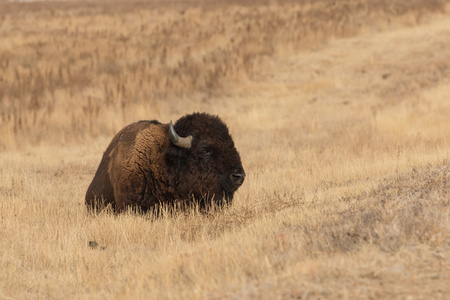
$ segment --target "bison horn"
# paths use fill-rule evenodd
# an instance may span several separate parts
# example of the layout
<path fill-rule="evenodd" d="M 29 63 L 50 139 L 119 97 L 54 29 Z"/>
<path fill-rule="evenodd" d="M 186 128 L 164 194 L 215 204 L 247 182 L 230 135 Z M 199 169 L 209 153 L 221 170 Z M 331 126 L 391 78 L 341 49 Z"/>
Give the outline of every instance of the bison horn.
<path fill-rule="evenodd" d="M 175 145 L 179 147 L 188 149 L 191 148 L 192 140 L 192 136 L 190 135 L 187 137 L 180 137 L 175 131 L 172 121 L 170 121 L 169 130 L 169 134 L 171 142 Z"/>

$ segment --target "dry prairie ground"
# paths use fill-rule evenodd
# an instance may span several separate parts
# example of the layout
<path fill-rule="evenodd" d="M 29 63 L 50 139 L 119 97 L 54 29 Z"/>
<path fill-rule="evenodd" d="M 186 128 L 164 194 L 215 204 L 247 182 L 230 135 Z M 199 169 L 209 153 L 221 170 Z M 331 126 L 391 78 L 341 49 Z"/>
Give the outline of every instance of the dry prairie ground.
<path fill-rule="evenodd" d="M 219 4 L 215 1 L 137 2 L 0 3 L 0 299 L 93 299 L 206 299 L 448 299 L 450 295 L 450 63 L 450 5 L 443 1 L 322 1 Z M 89 215 L 84 208 L 84 193 L 113 134 L 130 122 L 140 119 L 174 120 L 191 111 L 206 111 L 220 115 L 228 123 L 248 176 L 231 207 L 202 215 L 194 209 L 157 218 L 129 213 L 116 216 L 108 213 Z"/>

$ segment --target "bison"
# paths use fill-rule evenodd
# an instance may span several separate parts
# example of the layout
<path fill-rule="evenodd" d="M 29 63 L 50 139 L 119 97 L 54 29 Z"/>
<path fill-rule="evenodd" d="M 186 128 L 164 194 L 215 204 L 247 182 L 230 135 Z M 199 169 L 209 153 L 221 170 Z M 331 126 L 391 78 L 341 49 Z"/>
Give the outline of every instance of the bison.
<path fill-rule="evenodd" d="M 192 113 L 181 118 L 175 123 L 163 124 L 158 121 L 140 121 L 129 125 L 117 133 L 105 151 L 95 175 L 86 193 L 85 201 L 88 208 L 99 210 L 110 205 L 115 212 L 121 212 L 130 207 L 145 210 L 154 208 L 161 204 L 168 204 L 180 201 L 190 203 L 195 200 L 203 207 L 213 203 L 222 204 L 231 202 L 236 191 L 243 183 L 246 175 L 242 165 L 240 157 L 227 127 L 219 117 L 204 113 Z"/>

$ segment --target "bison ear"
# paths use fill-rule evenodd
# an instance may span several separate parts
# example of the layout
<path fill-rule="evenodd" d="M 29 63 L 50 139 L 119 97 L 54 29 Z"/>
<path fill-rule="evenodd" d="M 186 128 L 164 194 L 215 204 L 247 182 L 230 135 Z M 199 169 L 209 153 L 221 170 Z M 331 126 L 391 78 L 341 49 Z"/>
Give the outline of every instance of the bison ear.
<path fill-rule="evenodd" d="M 168 165 L 175 166 L 180 166 L 185 162 L 187 161 L 189 151 L 185 150 L 187 149 L 180 148 L 176 146 L 171 146 L 166 150 L 165 155 L 166 162 Z"/>

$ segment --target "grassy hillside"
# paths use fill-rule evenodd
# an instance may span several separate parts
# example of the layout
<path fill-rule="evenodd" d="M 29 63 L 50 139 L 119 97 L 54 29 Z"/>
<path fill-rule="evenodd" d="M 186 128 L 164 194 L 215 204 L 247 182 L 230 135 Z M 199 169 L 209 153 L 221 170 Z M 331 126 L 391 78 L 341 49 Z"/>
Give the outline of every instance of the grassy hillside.
<path fill-rule="evenodd" d="M 158 1 L 124 2 L 110 2 L 2 3 L 0 59 L 0 134 L 5 137 L 0 143 L 2 149 L 28 144 L 13 137 L 17 134 L 36 144 L 50 140 L 54 143 L 84 140 L 90 137 L 114 133 L 125 124 L 139 118 L 177 116 L 203 102 L 212 101 L 212 96 L 229 95 L 235 83 L 251 80 L 259 75 L 266 59 L 275 56 L 285 56 L 322 46 L 329 40 L 406 26 L 413 26 L 429 18 L 430 13 L 441 13 L 446 9 L 443 1 L 343 1 L 338 2 L 325 0 L 297 3 L 288 1 L 270 5 L 251 1 L 247 5 L 223 4 L 218 1 L 183 1 L 165 4 Z"/>
<path fill-rule="evenodd" d="M 93 299 L 206 299 L 445 299 L 450 297 L 450 121 L 450 5 L 444 1 L 338 1 L 220 2 L 212 1 L 70 2 L 0 3 L 0 271 L 0 299 Z M 128 213 L 116 216 L 106 212 L 94 216 L 85 212 L 84 193 L 113 134 L 129 123 L 141 119 L 175 120 L 191 111 L 205 111 L 219 115 L 228 124 L 248 176 L 231 206 L 205 215 L 193 210 L 168 214 L 158 218 Z"/>

